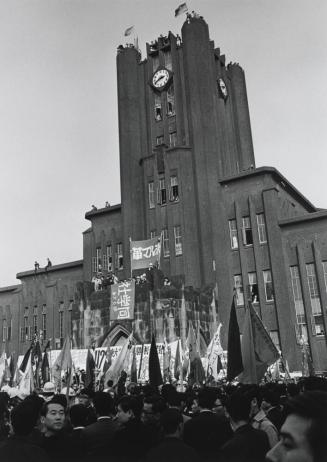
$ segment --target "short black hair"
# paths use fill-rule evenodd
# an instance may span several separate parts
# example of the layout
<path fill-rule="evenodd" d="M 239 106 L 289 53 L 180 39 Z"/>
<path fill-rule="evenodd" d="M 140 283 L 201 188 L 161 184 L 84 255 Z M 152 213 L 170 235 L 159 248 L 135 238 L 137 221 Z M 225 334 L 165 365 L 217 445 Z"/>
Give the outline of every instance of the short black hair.
<path fill-rule="evenodd" d="M 131 410 L 136 418 L 140 418 L 142 412 L 143 404 L 141 398 L 130 396 L 125 395 L 118 401 L 118 405 L 121 407 L 124 412 Z"/>
<path fill-rule="evenodd" d="M 85 405 L 81 404 L 75 404 L 70 408 L 69 412 L 70 420 L 73 426 L 76 427 L 83 426 L 83 427 L 87 426 L 89 419 L 89 411 Z"/>
<path fill-rule="evenodd" d="M 47 414 L 49 409 L 49 405 L 54 404 L 56 404 L 61 406 L 66 410 L 65 406 L 60 402 L 57 401 L 59 400 L 52 399 L 49 401 L 44 403 L 42 406 L 40 413 L 41 416 L 45 417 Z"/>
<path fill-rule="evenodd" d="M 197 399 L 198 401 L 199 407 L 203 408 L 212 409 L 214 405 L 214 403 L 216 399 L 216 395 L 215 390 L 213 390 L 208 388 L 204 388 L 199 391 Z"/>
<path fill-rule="evenodd" d="M 11 412 L 11 421 L 12 425 L 15 435 L 20 436 L 26 436 L 30 434 L 33 430 L 37 423 L 38 417 L 38 408 L 34 406 L 31 401 L 23 401 L 14 408 Z"/>
<path fill-rule="evenodd" d="M 286 415 L 294 414 L 305 419 L 309 419 L 311 423 L 307 432 L 307 438 L 314 457 L 314 462 L 318 462 L 327 460 L 327 392 L 314 390 L 302 393 L 288 401 L 285 406 Z"/>
<path fill-rule="evenodd" d="M 226 409 L 231 418 L 234 422 L 243 421 L 247 421 L 249 420 L 251 405 L 251 398 L 246 394 L 238 390 L 232 394 L 226 399 L 225 406 Z"/>
<path fill-rule="evenodd" d="M 166 435 L 170 435 L 175 433 L 178 427 L 182 422 L 183 424 L 183 418 L 181 413 L 179 410 L 172 408 L 163 411 L 160 417 L 160 422 L 163 430 Z"/>
<path fill-rule="evenodd" d="M 110 394 L 105 392 L 98 391 L 94 393 L 93 401 L 96 412 L 98 416 L 107 416 L 113 414 L 115 410 L 114 401 Z"/>

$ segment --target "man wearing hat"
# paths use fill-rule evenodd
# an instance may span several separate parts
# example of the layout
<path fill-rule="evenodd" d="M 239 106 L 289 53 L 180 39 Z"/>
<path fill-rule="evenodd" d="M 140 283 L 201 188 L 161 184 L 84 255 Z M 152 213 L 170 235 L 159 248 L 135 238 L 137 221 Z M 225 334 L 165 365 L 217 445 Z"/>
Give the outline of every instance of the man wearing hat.
<path fill-rule="evenodd" d="M 55 393 L 55 385 L 51 382 L 46 382 L 43 387 L 42 392 L 40 396 L 42 396 L 46 402 L 50 401 L 53 397 Z"/>

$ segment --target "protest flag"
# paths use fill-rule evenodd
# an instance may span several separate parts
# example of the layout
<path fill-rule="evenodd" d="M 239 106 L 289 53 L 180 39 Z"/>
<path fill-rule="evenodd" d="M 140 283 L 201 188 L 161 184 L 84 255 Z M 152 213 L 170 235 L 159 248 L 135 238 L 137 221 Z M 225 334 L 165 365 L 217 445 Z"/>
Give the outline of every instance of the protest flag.
<path fill-rule="evenodd" d="M 208 363 L 207 370 L 207 374 L 213 376 L 217 380 L 219 372 L 222 368 L 220 356 L 223 352 L 223 349 L 221 345 L 220 336 L 220 331 L 223 324 L 220 323 L 207 349 L 207 357 Z M 221 367 L 218 368 L 218 361 L 220 361 Z"/>
<path fill-rule="evenodd" d="M 131 333 L 129 337 L 126 340 L 118 356 L 115 361 L 109 368 L 106 373 L 105 378 L 105 382 L 106 384 L 108 380 L 113 380 L 113 385 L 117 384 L 120 377 L 121 373 L 124 369 L 125 364 L 128 357 L 130 353 L 133 334 Z"/>
<path fill-rule="evenodd" d="M 63 347 L 58 356 L 52 368 L 52 377 L 56 387 L 61 389 L 61 374 L 64 370 L 67 374 L 67 389 L 69 388 L 71 376 L 72 362 L 72 358 L 70 348 L 70 338 L 71 337 L 67 336 L 64 342 Z"/>
<path fill-rule="evenodd" d="M 178 339 L 177 344 L 176 352 L 175 356 L 174 369 L 174 376 L 176 380 L 179 380 L 181 373 L 181 367 L 182 365 L 181 360 L 180 343 L 180 339 Z"/>
<path fill-rule="evenodd" d="M 0 389 L 3 381 L 5 377 L 6 365 L 7 359 L 5 351 L 3 351 L 0 358 Z"/>
<path fill-rule="evenodd" d="M 34 381 L 32 365 L 32 357 L 33 356 L 29 355 L 25 369 L 23 373 L 22 372 L 22 377 L 18 386 L 18 389 L 20 393 L 20 395 L 27 396 L 31 394 L 34 389 Z"/>
<path fill-rule="evenodd" d="M 131 377 L 130 378 L 131 382 L 137 383 L 137 370 L 136 353 L 136 345 L 134 345 L 132 355 L 131 373 Z"/>
<path fill-rule="evenodd" d="M 199 383 L 197 384 L 202 384 L 205 378 L 205 372 L 202 363 L 195 334 L 191 321 L 189 321 L 189 329 L 187 341 L 187 345 L 189 353 L 189 373 L 188 380 L 190 384 Z"/>
<path fill-rule="evenodd" d="M 110 367 L 112 363 L 112 353 L 110 347 L 110 346 L 108 343 L 106 354 L 105 360 L 103 368 L 103 373 L 105 374 L 108 370 Z"/>
<path fill-rule="evenodd" d="M 175 17 L 177 17 L 183 13 L 188 11 L 188 8 L 186 3 L 183 3 L 179 5 L 178 8 L 175 9 Z"/>
<path fill-rule="evenodd" d="M 151 265 L 160 267 L 161 243 L 161 235 L 153 238 L 145 240 L 139 241 L 134 241 L 130 240 L 131 271 L 136 269 L 140 269 L 149 268 Z"/>
<path fill-rule="evenodd" d="M 95 376 L 95 361 L 92 353 L 89 348 L 87 352 L 86 363 L 85 388 L 87 389 L 94 390 Z"/>
<path fill-rule="evenodd" d="M 134 31 L 134 26 L 131 26 L 127 28 L 124 33 L 124 36 L 128 36 L 132 34 Z"/>
<path fill-rule="evenodd" d="M 45 383 L 50 381 L 50 370 L 48 354 L 47 349 L 45 348 L 42 361 L 41 368 L 41 377 L 44 385 Z"/>
<path fill-rule="evenodd" d="M 227 363 L 227 380 L 231 381 L 240 374 L 243 370 L 243 366 L 241 348 L 239 327 L 237 319 L 235 304 L 235 300 L 233 296 L 230 314 L 228 334 L 228 343 L 227 350 L 228 354 Z"/>
<path fill-rule="evenodd" d="M 19 370 L 23 373 L 25 372 L 27 364 L 28 364 L 29 358 L 32 350 L 32 346 L 30 346 L 26 352 L 20 365 Z"/>
<path fill-rule="evenodd" d="M 240 381 L 245 384 L 252 384 L 260 382 L 267 370 L 267 368 L 278 360 L 280 355 L 269 334 L 263 325 L 261 320 L 250 303 L 246 313 L 244 325 L 241 350 L 242 349 L 243 366 L 244 366 L 243 372 L 240 377 Z"/>
<path fill-rule="evenodd" d="M 156 388 L 163 383 L 162 375 L 160 365 L 158 353 L 155 338 L 153 334 L 151 344 L 149 356 L 149 381 L 150 385 Z"/>

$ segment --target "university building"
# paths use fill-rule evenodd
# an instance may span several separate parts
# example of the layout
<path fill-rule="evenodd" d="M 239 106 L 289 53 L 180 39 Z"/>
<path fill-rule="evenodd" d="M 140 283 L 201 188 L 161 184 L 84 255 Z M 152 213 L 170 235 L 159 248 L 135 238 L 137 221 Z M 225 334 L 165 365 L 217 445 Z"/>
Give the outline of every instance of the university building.
<path fill-rule="evenodd" d="M 71 333 L 75 348 L 120 343 L 132 329 L 138 342 L 148 342 L 153 331 L 159 342 L 165 335 L 170 342 L 178 337 L 185 338 L 189 319 L 200 333 L 204 348 L 220 320 L 223 324 L 222 341 L 226 347 L 229 313 L 234 293 L 241 330 L 246 307 L 250 300 L 292 370 L 301 370 L 301 341 L 308 344 L 316 371 L 327 371 L 327 348 L 326 337 L 327 315 L 327 211 L 315 208 L 275 167 L 256 167 L 253 148 L 244 70 L 237 64 L 227 64 L 225 57 L 210 39 L 207 23 L 200 17 L 189 17 L 183 25 L 180 37 L 171 33 L 147 44 L 146 58 L 142 60 L 139 50 L 132 45 L 118 46 L 117 67 L 121 192 L 121 204 L 92 210 L 85 215 L 90 227 L 83 232 L 83 259 L 49 268 L 17 273 L 20 284 L 0 289 L 0 338 L 5 348 L 18 354 L 24 353 L 34 333 L 44 340 L 51 337 L 53 350 L 60 347 L 67 332 Z M 110 285 L 103 284 L 102 289 L 95 291 L 92 280 L 97 273 L 107 274 L 112 271 L 121 280 L 131 277 L 129 240 L 142 240 L 162 235 L 161 271 L 156 271 L 152 283 L 136 286 L 135 316 L 133 320 L 110 322 Z M 163 276 L 169 277 L 170 285 L 164 283 Z"/>

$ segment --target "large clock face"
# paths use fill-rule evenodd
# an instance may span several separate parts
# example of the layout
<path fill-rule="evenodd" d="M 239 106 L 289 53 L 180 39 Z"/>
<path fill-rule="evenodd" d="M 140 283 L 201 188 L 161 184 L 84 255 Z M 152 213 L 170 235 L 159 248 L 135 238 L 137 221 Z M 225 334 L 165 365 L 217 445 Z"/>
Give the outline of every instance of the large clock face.
<path fill-rule="evenodd" d="M 167 69 L 160 69 L 155 72 L 152 78 L 152 85 L 156 88 L 160 89 L 164 87 L 167 83 L 169 79 L 170 75 Z"/>

